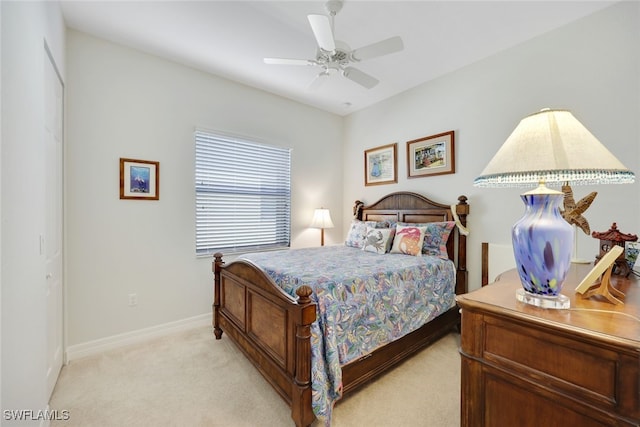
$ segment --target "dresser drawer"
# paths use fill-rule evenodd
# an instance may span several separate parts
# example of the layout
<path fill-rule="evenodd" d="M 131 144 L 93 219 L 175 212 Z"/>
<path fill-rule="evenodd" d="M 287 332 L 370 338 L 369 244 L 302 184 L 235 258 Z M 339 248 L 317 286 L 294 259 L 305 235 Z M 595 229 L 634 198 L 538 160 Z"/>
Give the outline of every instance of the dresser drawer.
<path fill-rule="evenodd" d="M 481 357 L 486 363 L 518 375 L 522 378 L 540 384 L 547 389 L 570 397 L 580 402 L 584 402 L 627 417 L 636 418 L 640 417 L 639 400 L 640 360 L 637 353 L 621 351 L 621 349 L 595 342 L 585 337 L 549 329 L 533 328 L 522 322 L 485 314 L 482 330 L 483 341 Z"/>

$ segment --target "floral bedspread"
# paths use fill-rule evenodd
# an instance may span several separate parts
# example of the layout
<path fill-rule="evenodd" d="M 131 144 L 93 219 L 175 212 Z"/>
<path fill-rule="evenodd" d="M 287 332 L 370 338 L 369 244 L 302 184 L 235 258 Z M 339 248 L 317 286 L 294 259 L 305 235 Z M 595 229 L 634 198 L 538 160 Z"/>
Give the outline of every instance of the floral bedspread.
<path fill-rule="evenodd" d="M 455 303 L 455 266 L 451 261 L 431 256 L 418 257 L 401 254 L 378 254 L 340 245 L 249 254 L 241 256 L 260 266 L 286 292 L 295 297 L 295 289 L 303 284 L 311 286 L 314 291 L 312 298 L 317 304 L 317 320 L 311 326 L 312 373 L 312 404 L 314 412 L 318 418 L 329 424 L 333 405 L 342 396 L 342 375 L 341 366 L 411 332 L 451 308 Z"/>

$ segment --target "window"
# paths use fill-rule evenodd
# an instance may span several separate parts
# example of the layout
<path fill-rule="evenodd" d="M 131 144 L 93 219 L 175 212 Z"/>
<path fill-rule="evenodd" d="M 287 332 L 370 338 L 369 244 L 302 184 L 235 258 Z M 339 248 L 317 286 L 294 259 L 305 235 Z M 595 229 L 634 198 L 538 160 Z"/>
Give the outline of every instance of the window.
<path fill-rule="evenodd" d="M 203 255 L 218 252 L 228 253 L 288 247 L 290 243 L 290 164 L 291 150 L 257 143 L 246 139 L 197 130 L 195 134 L 196 152 L 195 182 L 196 192 L 196 254 Z"/>

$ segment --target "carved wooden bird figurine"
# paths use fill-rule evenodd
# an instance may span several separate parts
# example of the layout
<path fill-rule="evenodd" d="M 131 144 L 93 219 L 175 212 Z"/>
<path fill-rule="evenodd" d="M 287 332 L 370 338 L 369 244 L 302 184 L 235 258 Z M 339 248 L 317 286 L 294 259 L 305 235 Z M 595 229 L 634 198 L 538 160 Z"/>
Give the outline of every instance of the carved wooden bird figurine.
<path fill-rule="evenodd" d="M 562 216 L 569 224 L 578 226 L 585 234 L 590 235 L 590 227 L 586 218 L 582 215 L 589 207 L 597 195 L 597 192 L 592 192 L 576 203 L 574 199 L 572 188 L 567 184 L 562 186 L 562 191 L 564 194 L 564 210 L 560 212 Z"/>

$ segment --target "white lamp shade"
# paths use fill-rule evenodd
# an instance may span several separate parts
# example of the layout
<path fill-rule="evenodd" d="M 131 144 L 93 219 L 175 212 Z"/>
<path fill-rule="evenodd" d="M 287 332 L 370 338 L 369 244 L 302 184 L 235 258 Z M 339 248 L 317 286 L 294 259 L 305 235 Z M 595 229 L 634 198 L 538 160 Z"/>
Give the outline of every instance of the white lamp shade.
<path fill-rule="evenodd" d="M 542 182 L 549 184 L 562 184 L 566 182 L 579 184 L 633 183 L 635 176 L 568 111 L 544 109 L 521 120 L 519 124 L 473 184 L 477 187 L 528 186 Z"/>
<path fill-rule="evenodd" d="M 329 209 L 319 208 L 320 209 L 315 209 L 314 214 L 312 221 L 310 225 L 311 228 L 322 228 L 320 229 L 329 228 L 333 228 L 334 226 L 333 222 L 332 222 L 330 214 Z"/>

